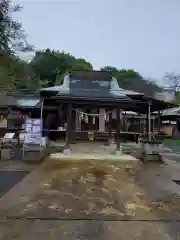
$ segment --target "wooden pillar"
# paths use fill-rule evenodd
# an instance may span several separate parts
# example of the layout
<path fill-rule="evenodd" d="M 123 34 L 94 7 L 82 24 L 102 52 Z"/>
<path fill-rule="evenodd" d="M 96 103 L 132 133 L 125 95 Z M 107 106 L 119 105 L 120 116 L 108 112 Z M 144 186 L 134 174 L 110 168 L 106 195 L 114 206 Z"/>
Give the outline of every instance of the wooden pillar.
<path fill-rule="evenodd" d="M 110 110 L 109 117 L 108 130 L 108 144 L 110 145 L 112 141 L 112 111 L 110 108 L 109 112 Z"/>
<path fill-rule="evenodd" d="M 161 122 L 160 115 L 160 111 L 158 111 L 158 117 L 157 122 L 157 126 L 158 136 L 160 134 L 161 128 Z"/>
<path fill-rule="evenodd" d="M 148 137 L 149 128 L 149 124 L 148 121 L 149 123 L 148 114 L 147 112 L 146 117 L 146 128 L 145 126 L 146 130 L 146 137 Z"/>
<path fill-rule="evenodd" d="M 44 131 L 43 130 L 44 128 L 43 115 L 44 101 L 45 100 L 42 100 L 41 105 L 40 120 L 41 118 L 41 137 L 44 136 Z"/>
<path fill-rule="evenodd" d="M 80 115 L 81 109 L 80 108 L 76 108 L 76 114 L 75 112 L 76 115 L 75 116 L 76 120 L 75 125 L 75 131 L 77 132 L 81 132 L 81 124 Z"/>
<path fill-rule="evenodd" d="M 100 108 L 99 111 L 100 109 L 99 114 L 100 114 L 99 119 L 99 132 L 105 132 L 105 108 Z"/>
<path fill-rule="evenodd" d="M 120 108 L 121 107 L 117 106 L 116 111 L 116 120 L 117 118 L 116 125 L 116 150 L 119 151 L 120 149 L 120 121 L 121 123 L 120 118 Z"/>
<path fill-rule="evenodd" d="M 151 104 L 149 101 L 148 106 L 148 140 L 151 141 Z"/>
<path fill-rule="evenodd" d="M 67 112 L 67 124 L 66 139 L 66 147 L 70 147 L 69 146 L 72 140 L 72 103 L 70 102 L 68 102 L 68 106 L 66 107 L 68 107 Z"/>

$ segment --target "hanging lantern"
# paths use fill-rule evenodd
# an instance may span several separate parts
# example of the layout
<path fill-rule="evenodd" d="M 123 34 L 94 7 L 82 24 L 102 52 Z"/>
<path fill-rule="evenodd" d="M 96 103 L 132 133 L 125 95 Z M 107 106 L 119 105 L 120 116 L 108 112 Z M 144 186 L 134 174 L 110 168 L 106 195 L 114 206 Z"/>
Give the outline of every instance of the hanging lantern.
<path fill-rule="evenodd" d="M 88 114 L 85 114 L 85 122 L 88 123 Z"/>
<path fill-rule="evenodd" d="M 121 110 L 120 112 L 120 117 L 121 121 L 123 119 L 123 115 Z"/>
<path fill-rule="evenodd" d="M 107 117 L 106 112 L 104 116 L 105 122 L 107 119 Z"/>
<path fill-rule="evenodd" d="M 82 122 L 84 115 L 83 117 L 83 112 L 80 112 L 80 119 Z"/>
<path fill-rule="evenodd" d="M 109 114 L 107 114 L 106 117 L 106 121 L 109 122 Z"/>
<path fill-rule="evenodd" d="M 82 112 L 80 112 L 78 113 L 79 121 L 82 121 Z"/>

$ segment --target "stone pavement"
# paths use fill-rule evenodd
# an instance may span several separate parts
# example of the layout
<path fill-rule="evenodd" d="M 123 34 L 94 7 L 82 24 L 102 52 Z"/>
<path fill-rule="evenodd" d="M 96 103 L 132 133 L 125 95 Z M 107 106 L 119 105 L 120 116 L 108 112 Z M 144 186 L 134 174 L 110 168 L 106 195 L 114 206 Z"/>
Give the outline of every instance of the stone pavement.
<path fill-rule="evenodd" d="M 108 221 L 110 222 L 98 221 L 93 220 L 91 221 L 86 220 L 78 221 L 64 221 L 56 220 L 58 221 L 50 220 L 23 220 L 9 221 L 5 220 L 0 222 L 0 239 L 7 240 L 15 240 L 13 239 L 22 240 L 57 240 L 61 239 L 66 240 L 128 240 L 136 239 L 135 240 L 180 240 L 180 235 L 176 231 L 180 228 L 178 223 L 145 222 L 118 222 Z M 169 231 L 169 229 L 175 229 L 175 231 Z"/>
<path fill-rule="evenodd" d="M 139 161 L 138 159 L 130 155 L 120 153 L 114 154 L 106 154 L 98 153 L 100 154 L 86 153 L 76 153 L 66 154 L 68 155 L 61 153 L 54 153 L 50 154 L 50 156 L 51 159 L 56 159 L 60 161 L 63 160 L 67 160 L 82 161 L 91 159 L 92 160 L 98 160 L 105 161 L 103 160 L 116 161 Z"/>
<path fill-rule="evenodd" d="M 173 166 L 168 165 L 150 164 L 144 164 L 139 161 L 131 161 L 125 162 L 88 160 L 81 162 L 48 159 L 31 173 L 22 181 L 9 191 L 5 196 L 0 199 L 0 240 L 18 239 L 22 240 L 37 239 L 62 239 L 66 240 L 75 239 L 79 240 L 84 239 L 94 240 L 98 239 L 109 239 L 113 240 L 120 239 L 148 239 L 162 240 L 171 239 L 180 239 L 180 187 L 172 182 L 172 172 L 175 170 Z"/>
<path fill-rule="evenodd" d="M 138 159 L 128 154 L 123 153 L 122 151 L 116 152 L 116 144 L 112 144 L 110 147 L 106 146 L 99 142 L 90 142 L 86 143 L 80 143 L 72 144 L 71 146 L 71 150 L 70 154 L 65 154 L 60 152 L 50 154 L 50 158 L 54 159 L 63 160 L 75 160 L 82 161 L 91 159 L 92 160 L 103 160 L 128 161 L 139 161 Z M 132 146 L 131 149 L 132 151 Z"/>
<path fill-rule="evenodd" d="M 6 160 L 2 161 L 1 159 L 0 164 L 0 171 L 26 171 L 30 172 L 36 168 L 40 164 L 35 162 L 33 163 L 27 163 L 20 160 L 21 161 L 13 160 Z"/>

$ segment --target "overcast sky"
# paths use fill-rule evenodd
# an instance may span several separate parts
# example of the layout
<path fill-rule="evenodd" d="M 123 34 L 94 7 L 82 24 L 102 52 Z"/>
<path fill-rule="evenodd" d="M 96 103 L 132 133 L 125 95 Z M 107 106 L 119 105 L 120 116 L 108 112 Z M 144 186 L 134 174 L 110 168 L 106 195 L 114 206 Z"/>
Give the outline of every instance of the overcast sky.
<path fill-rule="evenodd" d="M 138 71 L 144 76 L 160 79 L 167 72 L 175 71 L 180 72 L 180 0 L 75 0 L 71 1 L 51 0 L 12 0 L 13 2 L 22 4 L 24 8 L 20 13 L 16 14 L 16 18 L 21 21 L 28 35 L 28 41 L 38 49 L 50 48 L 68 52 L 75 56 L 84 58 L 92 63 L 94 68 L 98 69 L 103 66 L 108 65 L 114 66 L 118 68 L 132 68 Z"/>

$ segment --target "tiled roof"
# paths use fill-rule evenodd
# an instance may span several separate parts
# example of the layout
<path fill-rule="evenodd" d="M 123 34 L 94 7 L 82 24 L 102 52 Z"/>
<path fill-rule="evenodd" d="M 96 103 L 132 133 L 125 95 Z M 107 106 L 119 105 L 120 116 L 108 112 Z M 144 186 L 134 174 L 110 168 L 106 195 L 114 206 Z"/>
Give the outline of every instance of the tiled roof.
<path fill-rule="evenodd" d="M 5 93 L 2 93 L 1 91 L 0 96 L 0 106 L 4 107 L 9 106 L 15 106 L 16 105 L 16 101 L 14 97 L 12 96 L 10 96 Z"/>
<path fill-rule="evenodd" d="M 86 72 L 82 73 L 82 79 L 78 79 L 77 76 L 81 76 L 81 74 L 76 74 L 72 74 L 65 76 L 63 84 L 59 86 L 50 87 L 48 88 L 44 88 L 40 90 L 40 95 L 45 98 L 48 97 L 63 99 L 85 100 L 89 100 L 105 102 L 109 102 L 113 103 L 126 101 L 133 105 L 132 109 L 137 108 L 139 112 L 147 113 L 147 106 L 148 102 L 151 102 L 151 111 L 155 111 L 164 109 L 170 107 L 175 107 L 175 105 L 146 96 L 142 93 L 137 92 L 120 88 L 116 78 L 107 76 L 107 77 L 103 79 L 100 72 L 94 74 L 92 70 L 91 74 L 89 71 L 86 77 Z M 92 79 L 87 77 L 87 76 L 91 76 L 92 73 L 92 77 L 93 75 Z M 101 76 L 97 79 L 96 76 Z"/>
<path fill-rule="evenodd" d="M 180 116 L 180 107 L 177 107 L 173 108 L 165 109 L 162 114 L 162 116 L 178 115 Z"/>
<path fill-rule="evenodd" d="M 127 90 L 121 88 L 120 89 L 116 79 L 117 78 L 111 78 L 109 90 L 108 92 L 106 88 L 91 88 L 90 85 L 86 87 L 79 84 L 79 88 L 74 88 L 70 87 L 70 81 L 73 79 L 70 79 L 68 75 L 64 78 L 64 80 L 63 85 L 46 88 L 41 89 L 41 92 L 45 91 L 50 92 L 54 92 L 55 95 L 59 96 L 63 96 L 67 95 L 70 96 L 85 97 L 89 97 L 96 98 L 94 97 L 103 98 L 119 98 L 130 99 L 129 96 L 134 95 L 143 95 L 143 94 Z M 77 79 L 76 79 L 73 81 L 81 81 Z"/>
<path fill-rule="evenodd" d="M 40 103 L 40 99 L 34 99 L 20 98 L 22 99 L 17 99 L 17 101 L 16 105 L 22 107 L 35 107 Z"/>
<path fill-rule="evenodd" d="M 23 108 L 28 107 L 26 108 L 31 107 L 36 107 L 40 102 L 40 98 L 28 97 L 24 97 L 24 96 L 22 97 L 9 95 L 5 93 L 0 93 L 0 106 L 3 107 L 25 107 Z"/>

